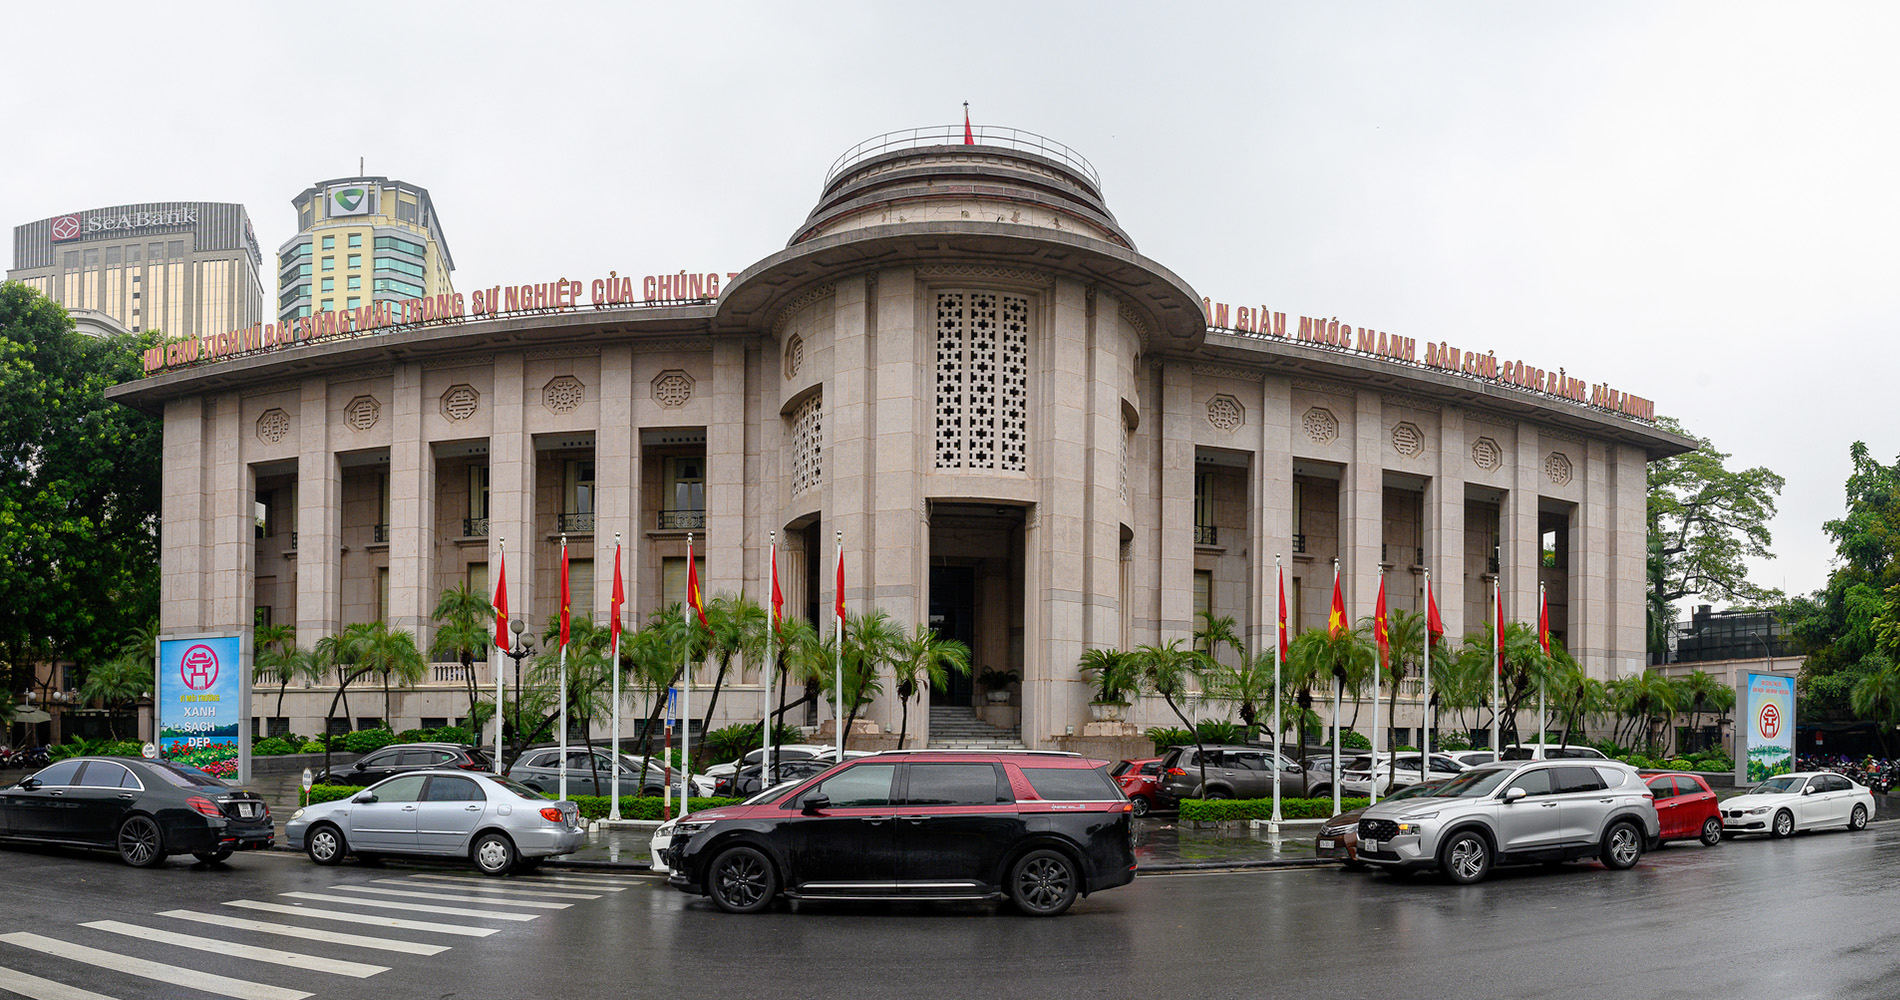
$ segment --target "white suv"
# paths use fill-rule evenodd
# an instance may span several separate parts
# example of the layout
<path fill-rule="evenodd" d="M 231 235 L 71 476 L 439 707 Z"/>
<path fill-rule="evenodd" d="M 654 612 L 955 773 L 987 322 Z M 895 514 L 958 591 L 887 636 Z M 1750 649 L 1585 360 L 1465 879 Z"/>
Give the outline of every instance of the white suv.
<path fill-rule="evenodd" d="M 1617 761 L 1525 760 L 1484 765 L 1459 774 L 1429 795 L 1374 805 L 1363 813 L 1358 826 L 1358 859 L 1396 873 L 1441 869 L 1452 882 L 1468 884 L 1483 880 L 1495 864 L 1556 863 L 1594 858 L 1611 869 L 1630 869 L 1660 835 L 1660 823 L 1651 792 L 1632 767 Z"/>

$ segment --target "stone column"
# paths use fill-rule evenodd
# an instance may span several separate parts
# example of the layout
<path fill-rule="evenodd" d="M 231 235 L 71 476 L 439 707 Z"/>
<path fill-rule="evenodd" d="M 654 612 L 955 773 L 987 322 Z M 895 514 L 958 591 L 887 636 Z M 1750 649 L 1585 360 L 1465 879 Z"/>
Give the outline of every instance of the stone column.
<path fill-rule="evenodd" d="M 875 603 L 870 584 L 875 545 L 867 499 L 873 491 L 872 411 L 871 407 L 874 323 L 871 301 L 876 283 L 872 275 L 860 275 L 835 282 L 832 374 L 824 387 L 824 465 L 826 504 L 816 551 L 806 554 L 818 563 L 819 621 L 814 623 L 821 636 L 832 634 L 836 592 L 837 531 L 843 531 L 845 574 L 844 598 L 848 615 L 871 612 Z M 829 705 L 820 712 L 821 720 L 829 717 Z"/>
<path fill-rule="evenodd" d="M 211 573 L 204 582 L 210 589 L 210 600 L 204 616 L 204 625 L 214 630 L 248 631 L 254 626 L 255 582 L 255 477 L 249 466 L 243 462 L 239 435 L 240 399 L 235 391 L 207 398 L 213 404 L 206 427 L 210 477 L 206 492 L 210 510 Z"/>
<path fill-rule="evenodd" d="M 1030 747 L 1039 747 L 1082 721 L 1089 688 L 1074 668 L 1091 634 L 1089 518 L 1094 481 L 1092 410 L 1095 398 L 1090 292 L 1081 282 L 1059 278 L 1050 292 L 1046 332 L 1040 354 L 1039 398 L 1030 400 L 1038 419 L 1033 434 L 1032 468 L 1040 471 L 1040 497 L 1032 539 L 1036 577 L 1027 579 L 1030 605 L 1042 619 L 1038 642 L 1025 646 L 1022 737 Z M 1180 528 L 1181 537 L 1191 545 L 1192 508 Z M 1191 478 L 1186 491 L 1191 505 Z"/>
<path fill-rule="evenodd" d="M 929 544 L 921 487 L 927 452 L 923 444 L 932 440 L 932 430 L 925 427 L 918 392 L 918 367 L 929 368 L 922 359 L 916 319 L 918 306 L 915 274 L 911 268 L 895 268 L 879 272 L 869 290 L 873 301 L 867 359 L 875 364 L 868 389 L 866 507 L 871 525 L 870 541 L 876 588 L 872 602 L 908 631 L 926 624 Z M 889 730 L 896 730 L 902 710 L 891 677 L 885 677 L 886 696 L 880 699 L 876 719 Z M 928 710 L 911 712 L 911 732 L 924 746 L 928 738 Z"/>
<path fill-rule="evenodd" d="M 591 609 L 594 621 L 606 621 L 611 607 L 614 566 L 615 533 L 621 534 L 621 577 L 628 607 L 622 610 L 623 627 L 632 628 L 638 623 L 636 594 L 637 562 L 641 537 L 636 519 L 639 510 L 638 433 L 632 418 L 632 348 L 623 344 L 603 346 L 600 361 L 600 422 L 595 432 L 596 491 L 595 570 L 595 609 Z"/>
<path fill-rule="evenodd" d="M 710 415 L 707 430 L 705 577 L 701 582 L 705 595 L 737 594 L 745 583 L 743 573 L 745 542 L 745 447 L 746 355 L 744 341 L 724 336 L 713 342 L 711 384 L 702 388 L 710 393 Z"/>
<path fill-rule="evenodd" d="M 1431 582 L 1448 641 L 1459 641 L 1467 627 L 1464 619 L 1464 581 L 1466 497 L 1465 466 L 1469 458 L 1469 444 L 1464 425 L 1463 411 L 1449 406 L 1441 410 L 1438 473 L 1427 485 L 1425 497 L 1427 565 L 1432 569 Z"/>
<path fill-rule="evenodd" d="M 1513 487 L 1506 499 L 1502 517 L 1500 573 L 1503 590 L 1504 614 L 1507 622 L 1535 623 L 1537 611 L 1537 590 L 1540 560 L 1540 539 L 1538 520 L 1540 484 L 1543 473 L 1543 452 L 1537 426 L 1521 421 L 1516 430 L 1517 447 L 1513 467 Z"/>
<path fill-rule="evenodd" d="M 1606 490 L 1614 499 L 1613 523 L 1605 527 L 1611 532 L 1608 599 L 1613 610 L 1609 618 L 1608 659 L 1612 677 L 1641 673 L 1646 659 L 1647 458 L 1641 448 L 1629 445 L 1616 445 L 1612 468 L 1606 482 Z"/>
<path fill-rule="evenodd" d="M 308 649 L 323 637 L 336 634 L 340 628 L 341 546 L 341 473 L 337 457 L 331 447 L 327 380 L 319 376 L 303 380 L 296 427 L 299 438 L 297 508 L 297 642 Z"/>
<path fill-rule="evenodd" d="M 186 397 L 167 401 L 164 411 L 160 509 L 160 626 L 165 631 L 195 631 L 205 628 L 204 601 L 211 552 L 205 520 L 210 508 L 203 486 L 209 465 L 205 443 L 205 401 L 200 397 Z"/>
<path fill-rule="evenodd" d="M 1191 421 L 1193 380 L 1189 362 L 1170 360 L 1163 362 L 1161 402 L 1157 432 L 1160 474 L 1160 614 L 1158 641 L 1163 644 L 1172 639 L 1191 641 L 1193 629 L 1193 603 L 1194 448 Z"/>
<path fill-rule="evenodd" d="M 413 631 L 419 649 L 428 657 L 434 625 L 436 512 L 435 457 L 430 444 L 423 435 L 423 374 L 420 362 L 398 362 L 393 370 L 390 463 L 390 562 L 389 627 Z"/>
<path fill-rule="evenodd" d="M 536 509 L 535 498 L 536 458 L 532 436 L 524 427 L 527 389 L 521 352 L 498 354 L 493 368 L 495 405 L 490 445 L 490 579 L 503 568 L 499 542 L 506 540 L 505 561 L 511 617 L 526 622 L 527 634 L 538 634 L 545 622 L 531 620 L 534 592 L 534 554 L 539 543 L 535 530 Z M 504 666 L 512 672 L 512 663 Z"/>
<path fill-rule="evenodd" d="M 1285 571 L 1289 617 L 1292 612 L 1291 581 L 1293 525 L 1291 519 L 1293 484 L 1291 453 L 1292 422 L 1290 380 L 1271 375 L 1264 379 L 1257 412 L 1258 442 L 1252 464 L 1252 539 L 1249 556 L 1254 573 L 1254 609 L 1249 626 L 1249 647 L 1257 655 L 1277 641 L 1279 582 L 1276 566 Z M 1289 640 L 1296 623 L 1289 621 Z M 1249 413 L 1247 418 L 1253 422 L 1257 414 Z"/>
<path fill-rule="evenodd" d="M 1342 477 L 1341 516 L 1342 520 L 1341 567 L 1349 624 L 1372 614 L 1378 589 L 1383 537 L 1383 441 L 1382 400 L 1378 391 L 1362 390 L 1355 393 L 1352 464 Z"/>
<path fill-rule="evenodd" d="M 1568 610 L 1567 649 L 1592 677 L 1602 678 L 1608 675 L 1609 606 L 1608 601 L 1611 578 L 1610 523 L 1614 499 L 1610 492 L 1610 450 L 1599 440 L 1586 442 L 1576 472 L 1582 481 L 1584 497 L 1570 524 L 1568 583 Z"/>

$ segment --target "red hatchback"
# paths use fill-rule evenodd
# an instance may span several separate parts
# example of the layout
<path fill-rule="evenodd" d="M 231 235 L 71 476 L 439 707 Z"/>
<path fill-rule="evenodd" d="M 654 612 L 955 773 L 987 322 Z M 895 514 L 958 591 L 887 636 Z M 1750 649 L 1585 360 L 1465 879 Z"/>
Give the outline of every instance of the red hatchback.
<path fill-rule="evenodd" d="M 1655 807 L 1660 821 L 1660 841 L 1699 839 L 1706 846 L 1716 846 L 1722 840 L 1722 824 L 1715 794 L 1703 779 L 1697 775 L 1675 772 L 1645 775 L 1645 781 L 1653 795 Z"/>
<path fill-rule="evenodd" d="M 1110 773 L 1123 793 L 1131 802 L 1133 815 L 1142 816 L 1154 809 L 1172 807 L 1175 801 L 1162 789 L 1162 758 L 1134 760 L 1122 760 Z"/>

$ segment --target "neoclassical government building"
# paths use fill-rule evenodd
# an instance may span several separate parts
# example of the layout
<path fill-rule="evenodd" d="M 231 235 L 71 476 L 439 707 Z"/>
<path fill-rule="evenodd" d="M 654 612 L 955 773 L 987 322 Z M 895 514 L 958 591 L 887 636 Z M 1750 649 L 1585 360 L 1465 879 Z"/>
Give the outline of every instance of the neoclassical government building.
<path fill-rule="evenodd" d="M 1273 634 L 1276 564 L 1283 566 L 1297 627 L 1324 626 L 1336 558 L 1352 615 L 1370 614 L 1383 569 L 1392 607 L 1418 609 L 1427 566 L 1450 632 L 1482 628 L 1494 580 L 1513 619 L 1534 621 L 1540 581 L 1549 591 L 1553 632 L 1599 677 L 1639 671 L 1644 663 L 1646 462 L 1692 448 L 1615 391 L 1471 352 L 1212 302 L 1138 247 L 1110 212 L 1094 167 L 1063 145 L 1004 129 L 965 145 L 960 128 L 882 136 L 841 156 L 785 247 L 736 273 L 572 276 L 248 332 L 161 355 L 113 398 L 164 416 L 161 626 L 171 634 L 246 629 L 259 622 L 294 623 L 305 646 L 349 623 L 384 619 L 428 641 L 438 595 L 461 582 L 486 592 L 504 538 L 512 609 L 538 632 L 556 611 L 560 537 L 572 547 L 575 607 L 606 618 L 616 533 L 626 544 L 630 621 L 683 598 L 687 533 L 694 534 L 705 591 L 764 594 L 769 535 L 776 531 L 787 607 L 812 619 L 832 607 L 834 539 L 842 531 L 846 605 L 936 627 L 971 644 L 976 665 L 1020 671 L 1007 706 L 966 678 L 931 696 L 945 708 L 972 704 L 1037 747 L 1084 728 L 1091 689 L 1075 668 L 1082 651 L 1187 638 L 1201 609 L 1232 616 L 1254 650 Z M 459 665 L 443 663 L 393 702 L 396 728 L 453 719 L 466 711 Z M 278 718 L 274 690 L 254 694 L 260 730 L 320 731 L 335 688 L 294 686 Z M 758 718 L 764 685 L 752 668 L 721 696 L 721 718 Z M 352 716 L 381 718 L 381 690 L 351 688 Z M 1135 707 L 1137 725 L 1172 721 L 1159 702 Z M 899 706 L 886 696 L 869 716 L 894 729 Z M 1419 723 L 1415 694 L 1397 721 L 1405 739 Z M 912 709 L 911 730 L 928 736 L 929 713 Z"/>

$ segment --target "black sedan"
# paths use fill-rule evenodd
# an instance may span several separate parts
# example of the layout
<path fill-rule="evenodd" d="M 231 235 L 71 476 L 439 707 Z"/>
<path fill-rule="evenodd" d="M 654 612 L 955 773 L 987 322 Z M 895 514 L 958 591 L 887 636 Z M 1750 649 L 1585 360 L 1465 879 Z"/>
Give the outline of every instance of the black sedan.
<path fill-rule="evenodd" d="M 77 757 L 59 761 L 0 791 L 0 839 L 86 847 L 116 848 L 125 863 L 139 867 L 157 866 L 169 855 L 189 853 L 206 863 L 222 861 L 235 851 L 271 847 L 275 830 L 263 798 L 252 790 L 234 787 L 201 770 L 170 761 L 115 757 Z"/>
<path fill-rule="evenodd" d="M 763 789 L 761 777 L 764 765 L 754 765 L 745 768 L 732 775 L 722 777 L 716 782 L 714 796 L 748 798 Z M 836 762 L 828 757 L 786 760 L 776 764 L 777 779 L 775 783 L 809 778 L 831 768 Z"/>
<path fill-rule="evenodd" d="M 339 766 L 317 773 L 314 783 L 353 786 L 367 786 L 399 774 L 445 768 L 456 768 L 479 772 L 493 771 L 493 765 L 481 749 L 449 743 L 408 743 L 389 745 L 372 752 L 351 764 Z"/>

